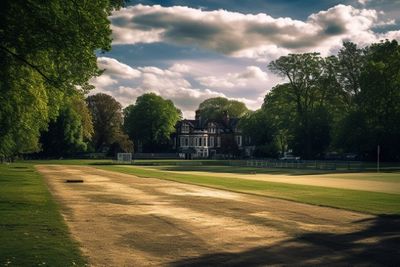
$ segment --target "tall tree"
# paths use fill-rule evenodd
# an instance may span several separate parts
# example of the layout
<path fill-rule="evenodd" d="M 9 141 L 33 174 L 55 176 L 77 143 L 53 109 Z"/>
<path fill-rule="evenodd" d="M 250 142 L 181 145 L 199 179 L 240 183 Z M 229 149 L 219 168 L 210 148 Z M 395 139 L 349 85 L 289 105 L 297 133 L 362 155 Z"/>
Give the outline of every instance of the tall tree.
<path fill-rule="evenodd" d="M 275 131 L 275 141 L 281 155 L 288 150 L 289 144 L 293 139 L 293 130 L 295 126 L 296 122 L 297 113 L 296 112 L 296 103 L 289 84 L 281 84 L 276 86 L 265 96 L 264 101 L 262 108 L 268 119 L 269 124 Z"/>
<path fill-rule="evenodd" d="M 355 108 L 346 118 L 343 123 L 344 127 L 349 126 L 355 117 L 359 119 L 359 123 L 352 125 L 358 125 L 359 131 L 349 130 L 346 135 L 342 134 L 341 142 L 346 150 L 358 148 L 358 152 L 368 159 L 375 159 L 377 146 L 381 145 L 382 157 L 383 160 L 399 160 L 400 140 L 400 70 L 400 47 L 396 40 L 390 41 L 387 40 L 384 42 L 373 44 L 365 50 L 365 64 L 361 70 L 360 81 L 360 89 L 355 98 Z M 369 138 L 356 138 L 361 133 Z M 352 139 L 355 144 L 350 144 Z"/>
<path fill-rule="evenodd" d="M 74 94 L 76 90 L 84 91 L 89 90 L 88 80 L 92 77 L 100 74 L 97 67 L 95 50 L 110 50 L 111 38 L 110 22 L 107 17 L 112 9 L 121 5 L 121 1 L 100 0 L 96 1 L 56 1 L 20 0 L 10 1 L 6 0 L 0 2 L 0 72 L 1 76 L 0 83 L 1 96 L 0 101 L 0 157 L 5 157 L 19 153 L 37 151 L 40 147 L 38 141 L 40 131 L 46 129 L 48 122 L 58 116 L 58 112 L 64 101 L 64 97 Z"/>
<path fill-rule="evenodd" d="M 302 146 L 295 145 L 296 152 L 306 158 L 312 158 L 322 154 L 327 147 L 326 144 L 329 140 L 322 142 L 316 140 L 314 128 L 324 128 L 326 131 L 332 127 L 326 127 L 324 120 L 315 119 L 316 114 L 320 111 L 327 115 L 326 111 L 335 110 L 337 102 L 340 102 L 340 88 L 336 79 L 337 61 L 335 57 L 322 58 L 318 53 L 306 53 L 304 54 L 291 54 L 280 58 L 270 63 L 269 68 L 275 73 L 288 79 L 288 92 L 293 103 L 296 109 L 296 113 L 294 118 L 295 126 L 293 129 L 293 144 L 302 144 Z M 327 116 L 325 120 L 331 120 L 333 117 Z M 325 125 L 316 125 L 321 122 Z M 330 136 L 330 134 L 324 134 L 324 136 Z"/>
<path fill-rule="evenodd" d="M 90 113 L 86 104 L 79 95 L 73 97 L 64 103 L 60 110 L 59 115 L 56 120 L 49 123 L 47 131 L 43 132 L 40 139 L 42 146 L 42 152 L 39 154 L 46 157 L 53 157 L 70 156 L 80 152 L 85 152 L 87 148 L 87 145 L 93 133 L 93 127 Z"/>
<path fill-rule="evenodd" d="M 252 142 L 256 147 L 255 155 L 265 157 L 276 157 L 278 154 L 278 149 L 277 140 L 275 140 L 277 133 L 277 131 L 272 122 L 271 118 L 267 112 L 262 109 L 257 110 L 257 111 L 250 113 L 241 119 L 239 123 L 240 128 L 242 129 L 243 135 L 251 138 Z"/>
<path fill-rule="evenodd" d="M 87 99 L 88 106 L 90 111 L 92 115 L 93 124 L 94 128 L 94 133 L 92 139 L 92 143 L 95 151 L 100 152 L 107 152 L 112 144 L 120 141 L 124 143 L 127 141 L 122 131 L 122 124 L 123 120 L 122 113 L 122 105 L 111 96 L 103 93 L 98 93 L 98 94 L 89 96 Z"/>
<path fill-rule="evenodd" d="M 232 118 L 240 118 L 247 114 L 249 111 L 245 105 L 245 104 L 239 101 L 234 100 L 230 100 L 226 98 L 220 97 L 214 97 L 216 98 L 211 98 L 203 101 L 199 106 L 198 110 L 203 121 L 211 120 L 218 121 L 222 121 L 226 115 Z"/>
<path fill-rule="evenodd" d="M 357 45 L 351 42 L 344 42 L 343 47 L 339 50 L 338 54 L 339 66 L 338 75 L 338 79 L 342 87 L 344 92 L 348 93 L 348 101 L 350 105 L 353 97 L 357 95 L 360 91 L 360 77 L 362 69 L 365 65 L 366 62 L 364 54 L 364 49 L 357 48 Z"/>
<path fill-rule="evenodd" d="M 175 107 L 171 100 L 166 100 L 159 96 L 153 93 L 148 93 L 137 98 L 136 103 L 125 108 L 124 113 L 124 127 L 130 138 L 143 145 L 143 150 L 145 151 L 154 152 L 164 147 L 165 148 L 170 139 L 170 135 L 174 132 L 176 123 L 181 117 L 181 111 Z"/>

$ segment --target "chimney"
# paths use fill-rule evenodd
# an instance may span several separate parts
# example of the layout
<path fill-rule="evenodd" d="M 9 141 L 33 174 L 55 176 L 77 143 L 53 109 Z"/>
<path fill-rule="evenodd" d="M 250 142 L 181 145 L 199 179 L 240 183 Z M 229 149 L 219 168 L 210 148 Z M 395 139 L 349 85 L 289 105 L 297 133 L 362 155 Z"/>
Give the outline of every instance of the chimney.
<path fill-rule="evenodd" d="M 200 110 L 196 110 L 195 115 L 195 119 L 199 126 L 200 127 L 202 127 L 202 123 L 201 119 Z"/>
<path fill-rule="evenodd" d="M 223 122 L 227 127 L 229 124 L 229 116 L 228 111 L 225 110 L 223 113 L 223 117 L 222 118 Z"/>

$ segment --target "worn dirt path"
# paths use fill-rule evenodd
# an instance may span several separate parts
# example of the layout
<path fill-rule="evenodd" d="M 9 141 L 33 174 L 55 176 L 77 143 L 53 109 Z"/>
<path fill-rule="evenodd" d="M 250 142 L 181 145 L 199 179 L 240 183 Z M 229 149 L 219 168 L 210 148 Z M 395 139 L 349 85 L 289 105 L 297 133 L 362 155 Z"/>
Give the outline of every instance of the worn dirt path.
<path fill-rule="evenodd" d="M 377 181 L 369 180 L 351 179 L 351 174 L 344 174 L 350 177 L 345 179 L 337 178 L 333 178 L 323 174 L 317 175 L 289 175 L 265 174 L 261 173 L 253 174 L 244 174 L 216 172 L 211 173 L 204 171 L 177 171 L 161 170 L 156 168 L 146 167 L 140 167 L 134 166 L 134 168 L 148 168 L 157 171 L 169 172 L 183 174 L 201 175 L 205 176 L 224 177 L 236 178 L 283 183 L 306 185 L 318 186 L 345 189 L 360 190 L 362 191 L 379 192 L 395 194 L 400 194 L 400 183 L 398 182 Z M 123 166 L 130 168 L 131 166 Z"/>
<path fill-rule="evenodd" d="M 155 179 L 138 177 L 81 166 L 40 165 L 36 168 L 44 175 L 52 193 L 61 205 L 63 215 L 74 238 L 80 243 L 83 253 L 87 255 L 91 266 L 219 266 L 312 265 L 322 264 L 337 265 L 349 264 L 374 265 L 386 265 L 391 262 L 400 262 L 395 243 L 399 241 L 398 218 L 390 218 L 378 217 L 336 209 L 313 206 L 287 201 L 254 196 Z M 65 179 L 83 179 L 84 183 L 65 183 Z"/>

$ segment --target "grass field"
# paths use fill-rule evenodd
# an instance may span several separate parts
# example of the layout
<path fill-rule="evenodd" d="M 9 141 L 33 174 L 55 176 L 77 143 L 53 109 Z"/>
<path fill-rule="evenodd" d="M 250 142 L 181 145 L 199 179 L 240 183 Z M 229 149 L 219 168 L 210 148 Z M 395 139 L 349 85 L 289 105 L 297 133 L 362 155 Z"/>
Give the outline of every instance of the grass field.
<path fill-rule="evenodd" d="M 214 167 L 210 167 L 211 172 L 207 175 L 195 175 L 184 173 L 168 172 L 157 169 L 129 166 L 96 166 L 102 169 L 136 175 L 140 177 L 157 178 L 192 184 L 218 188 L 237 192 L 241 192 L 284 199 L 317 205 L 333 207 L 352 210 L 366 213 L 379 214 L 400 214 L 400 194 L 393 194 L 343 189 L 315 186 L 290 184 L 274 182 L 252 180 L 217 176 L 212 176 L 212 171 L 216 171 Z M 232 167 L 231 171 L 236 170 Z"/>
<path fill-rule="evenodd" d="M 44 181 L 31 164 L 16 163 L 8 165 L 2 164 L 0 167 L 0 266 L 82 266 L 86 265 L 86 261 L 81 255 L 77 244 L 70 239 L 70 235 L 56 204 L 48 190 Z"/>
<path fill-rule="evenodd" d="M 258 173 L 256 174 L 284 175 L 293 176 L 318 175 L 322 178 L 354 179 L 377 181 L 400 183 L 400 171 L 389 171 L 377 173 L 375 172 L 353 172 L 314 170 L 291 169 L 269 168 L 242 167 L 238 166 L 181 166 L 153 166 L 150 168 L 159 170 L 172 171 L 198 172 L 221 173 L 246 174 Z"/>
<path fill-rule="evenodd" d="M 396 171 L 379 173 L 365 172 L 364 173 L 312 170 L 280 169 L 264 169 L 251 167 L 229 166 L 219 166 L 217 161 L 204 162 L 166 161 L 140 161 L 143 165 L 156 163 L 156 166 L 113 165 L 112 160 L 48 160 L 46 161 L 32 161 L 15 163 L 8 165 L 0 165 L 0 266 L 83 266 L 87 264 L 87 260 L 81 255 L 78 245 L 72 239 L 57 206 L 50 193 L 44 180 L 35 169 L 34 165 L 46 164 L 69 165 L 88 165 L 96 168 L 133 175 L 145 178 L 155 178 L 249 194 L 271 197 L 322 206 L 326 206 L 376 215 L 380 218 L 386 215 L 400 215 L 400 194 L 376 192 L 338 188 L 247 179 L 238 175 L 247 176 L 256 172 L 256 176 L 269 175 L 273 177 L 283 176 L 295 179 L 306 177 L 312 177 L 318 179 L 325 179 L 337 178 L 347 182 L 348 179 L 366 181 L 387 182 L 397 186 L 400 182 L 400 173 Z M 134 186 L 128 176 L 127 183 L 134 188 Z M 132 177 L 132 181 L 139 179 Z M 111 174 L 109 179 L 113 179 Z"/>

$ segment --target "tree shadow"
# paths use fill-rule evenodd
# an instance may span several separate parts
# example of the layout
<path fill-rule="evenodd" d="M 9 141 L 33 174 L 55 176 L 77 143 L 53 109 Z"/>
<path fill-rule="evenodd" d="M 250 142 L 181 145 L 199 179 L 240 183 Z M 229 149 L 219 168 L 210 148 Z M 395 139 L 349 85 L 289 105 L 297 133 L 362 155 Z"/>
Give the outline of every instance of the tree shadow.
<path fill-rule="evenodd" d="M 294 238 L 269 246 L 256 247 L 249 250 L 237 253 L 219 252 L 181 260 L 171 263 L 174 267 L 187 266 L 260 266 L 272 265 L 305 266 L 325 265 L 330 266 L 400 266 L 400 215 L 383 215 L 374 218 L 353 222 L 356 224 L 368 224 L 368 227 L 357 232 L 344 234 L 322 233 L 310 233 L 302 234 Z"/>

